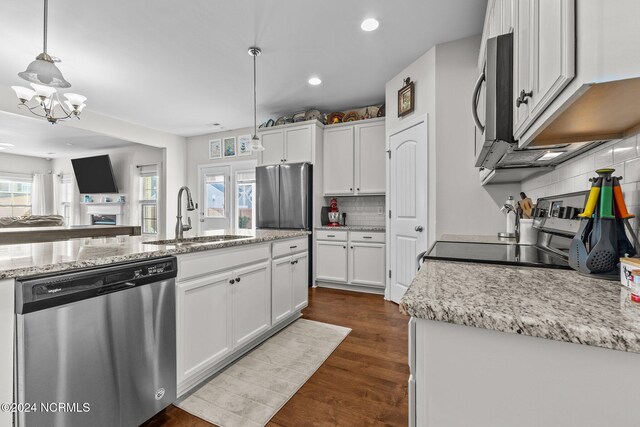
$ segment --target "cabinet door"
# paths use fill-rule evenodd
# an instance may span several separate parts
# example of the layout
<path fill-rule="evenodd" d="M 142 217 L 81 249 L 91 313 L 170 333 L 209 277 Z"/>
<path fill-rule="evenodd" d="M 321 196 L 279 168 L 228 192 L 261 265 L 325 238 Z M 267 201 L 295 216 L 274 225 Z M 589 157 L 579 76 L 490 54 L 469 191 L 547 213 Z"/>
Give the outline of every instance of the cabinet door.
<path fill-rule="evenodd" d="M 228 354 L 232 350 L 231 327 L 231 302 L 230 273 L 228 272 L 182 283 L 177 286 L 177 323 L 178 367 L 178 381 L 181 382 L 205 370 Z"/>
<path fill-rule="evenodd" d="M 513 4 L 515 0 L 502 0 L 502 34 L 507 34 L 513 31 Z"/>
<path fill-rule="evenodd" d="M 531 65 L 530 58 L 531 30 L 530 26 L 531 8 L 531 0 L 519 0 L 514 2 L 514 50 L 513 63 L 514 69 L 513 78 L 514 102 L 513 106 L 514 110 L 513 116 L 514 124 L 514 135 L 518 138 L 527 129 L 524 129 L 529 113 L 529 109 L 528 104 L 522 104 L 518 107 L 516 103 L 521 90 L 530 87 L 530 69 Z"/>
<path fill-rule="evenodd" d="M 385 275 L 385 244 L 380 244 L 350 243 L 349 270 L 349 283 L 371 286 L 382 287 L 386 286 Z"/>
<path fill-rule="evenodd" d="M 575 0 L 559 0 L 555 1 L 537 0 L 521 0 L 514 3 L 516 10 L 516 43 L 514 61 L 514 96 L 518 97 L 522 90 L 529 94 L 525 104 L 515 105 L 514 122 L 516 126 L 514 133 L 517 140 L 524 133 L 556 98 L 575 76 Z"/>
<path fill-rule="evenodd" d="M 552 101 L 559 95 L 562 90 L 575 77 L 575 15 L 574 10 L 575 0 L 558 0 L 554 1 L 542 0 L 532 0 L 533 7 L 532 12 L 532 79 L 530 89 L 533 93 L 530 102 L 530 116 L 537 118 Z"/>
<path fill-rule="evenodd" d="M 278 130 L 276 131 L 272 131 L 261 133 L 260 137 L 265 150 L 260 153 L 260 164 L 265 165 L 280 164 L 284 159 L 284 144 L 285 136 L 283 130 Z"/>
<path fill-rule="evenodd" d="M 323 160 L 324 182 L 324 195 L 354 194 L 354 129 L 352 125 L 335 129 L 329 129 L 325 131 L 324 136 Z"/>
<path fill-rule="evenodd" d="M 293 288 L 292 277 L 293 257 L 285 257 L 272 261 L 272 318 L 272 325 L 289 316 L 292 312 L 293 302 Z"/>
<path fill-rule="evenodd" d="M 312 162 L 312 128 L 309 126 L 299 128 L 291 128 L 285 130 L 285 152 L 284 159 L 286 163 Z"/>
<path fill-rule="evenodd" d="M 308 262 L 308 253 L 305 252 L 294 256 L 293 259 L 294 264 L 292 266 L 293 302 L 293 311 L 299 311 L 308 306 L 309 277 Z"/>
<path fill-rule="evenodd" d="M 492 29 L 490 33 L 492 37 L 496 37 L 503 34 L 502 27 L 502 0 L 494 0 L 493 5 L 491 20 Z"/>
<path fill-rule="evenodd" d="M 266 330 L 271 326 L 271 287 L 270 262 L 263 262 L 234 271 L 232 289 L 233 311 L 233 344 L 235 348 L 249 341 Z"/>
<path fill-rule="evenodd" d="M 355 127 L 356 135 L 356 163 L 355 167 L 356 181 L 356 194 L 385 194 L 385 167 L 387 154 L 385 150 L 385 126 L 382 122 L 369 125 L 360 125 Z"/>
<path fill-rule="evenodd" d="M 326 280 L 336 282 L 347 283 L 347 242 L 333 242 L 317 241 L 317 253 L 316 280 Z"/>

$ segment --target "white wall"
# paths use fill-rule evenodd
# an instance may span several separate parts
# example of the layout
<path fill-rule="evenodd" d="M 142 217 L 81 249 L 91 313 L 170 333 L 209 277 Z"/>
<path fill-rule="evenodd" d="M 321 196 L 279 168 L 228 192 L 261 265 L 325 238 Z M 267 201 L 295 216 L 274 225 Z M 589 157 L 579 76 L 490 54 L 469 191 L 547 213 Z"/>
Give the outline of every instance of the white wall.
<path fill-rule="evenodd" d="M 475 162 L 474 147 L 475 130 L 470 109 L 470 102 L 474 84 L 477 78 L 477 62 L 480 40 L 479 36 L 436 45 L 436 163 L 436 233 L 438 237 L 444 234 L 494 234 L 505 229 L 505 219 L 503 214 L 498 212 L 508 195 L 519 196 L 520 184 L 508 184 L 481 186 Z"/>
<path fill-rule="evenodd" d="M 553 171 L 527 179 L 522 184 L 522 189 L 535 203 L 539 197 L 548 196 L 579 191 L 587 191 L 591 185 L 589 178 L 597 176 L 595 169 L 611 167 L 615 169 L 614 175 L 623 177 L 621 184 L 626 204 L 630 213 L 637 215 L 631 222 L 636 232 L 640 231 L 638 219 L 640 215 L 640 135 L 634 135 L 622 140 L 611 141 L 558 166 Z"/>
<path fill-rule="evenodd" d="M 52 170 L 52 165 L 51 161 L 46 159 L 35 157 L 11 154 L 7 153 L 0 153 L 0 172 L 4 172 L 20 174 L 47 173 Z"/>
<path fill-rule="evenodd" d="M 474 126 L 470 111 L 471 94 L 477 75 L 477 61 L 481 37 L 475 36 L 435 46 L 389 81 L 386 86 L 387 135 L 402 128 L 403 120 L 409 120 L 426 113 L 429 130 L 428 197 L 429 235 L 437 238 L 444 234 L 493 234 L 503 230 L 505 222 L 498 210 L 508 195 L 517 195 L 521 189 L 519 184 L 498 185 L 481 187 L 474 156 Z M 405 77 L 410 77 L 415 83 L 415 111 L 402 118 L 397 118 L 397 91 L 401 88 Z"/>
<path fill-rule="evenodd" d="M 119 194 L 126 196 L 126 202 L 123 208 L 122 223 L 128 225 L 141 225 L 138 201 L 139 190 L 136 165 L 160 163 L 163 161 L 163 149 L 137 144 L 132 146 L 103 150 L 89 151 L 81 155 L 73 156 L 75 158 L 108 154 L 110 157 Z M 51 167 L 55 174 L 70 175 L 75 179 L 71 162 L 71 158 L 59 158 L 51 160 Z M 73 207 L 74 211 L 73 218 L 76 225 L 90 225 L 90 218 L 86 211 L 86 207 L 77 203 Z M 99 196 L 95 194 L 94 201 L 99 202 Z M 75 198 L 79 202 L 79 192 Z"/>

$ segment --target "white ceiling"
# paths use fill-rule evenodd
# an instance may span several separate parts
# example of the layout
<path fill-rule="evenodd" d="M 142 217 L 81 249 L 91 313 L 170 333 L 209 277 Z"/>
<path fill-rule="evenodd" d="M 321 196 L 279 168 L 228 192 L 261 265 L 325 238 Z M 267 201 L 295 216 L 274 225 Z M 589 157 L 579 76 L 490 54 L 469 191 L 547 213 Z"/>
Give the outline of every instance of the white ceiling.
<path fill-rule="evenodd" d="M 208 124 L 219 121 L 227 130 L 252 124 L 252 59 L 247 53 L 248 46 L 257 45 L 264 51 L 258 59 L 258 120 L 315 107 L 325 112 L 383 102 L 385 82 L 434 45 L 480 33 L 487 0 L 326 0 L 321 2 L 285 0 L 165 0 L 159 1 L 105 0 L 51 0 L 49 6 L 49 53 L 64 60 L 59 66 L 75 91 L 88 97 L 88 110 L 184 136 L 215 132 Z M 17 75 L 42 49 L 42 0 L 2 0 L 0 6 L 0 85 L 25 84 Z M 368 34 L 360 30 L 360 22 L 369 16 L 380 20 L 380 28 Z M 323 84 L 314 88 L 306 82 L 312 76 L 321 77 Z"/>
<path fill-rule="evenodd" d="M 0 112 L 0 143 L 9 143 L 15 146 L 0 151 L 0 156 L 4 153 L 11 154 L 25 155 L 34 157 L 49 158 L 71 157 L 75 155 L 82 155 L 92 151 L 135 145 L 134 143 L 113 138 L 74 128 L 57 125 L 52 125 L 44 120 L 26 117 L 14 114 Z"/>

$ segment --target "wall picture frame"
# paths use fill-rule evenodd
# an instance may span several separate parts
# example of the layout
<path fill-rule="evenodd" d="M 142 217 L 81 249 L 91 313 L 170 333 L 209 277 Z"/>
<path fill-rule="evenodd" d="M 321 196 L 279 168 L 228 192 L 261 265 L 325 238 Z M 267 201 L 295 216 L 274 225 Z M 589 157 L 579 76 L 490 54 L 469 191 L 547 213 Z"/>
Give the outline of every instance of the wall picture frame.
<path fill-rule="evenodd" d="M 250 135 L 240 135 L 242 136 L 238 136 L 237 143 L 237 155 L 240 156 L 247 156 L 251 155 L 252 152 L 251 147 L 251 140 L 252 136 Z"/>
<path fill-rule="evenodd" d="M 223 153 L 224 157 L 235 157 L 236 155 L 236 138 L 235 136 L 233 137 L 228 137 L 223 139 Z"/>
<path fill-rule="evenodd" d="M 405 85 L 398 91 L 398 117 L 402 117 L 413 112 L 415 105 L 415 95 L 414 84 L 408 76 L 404 81 Z"/>
<path fill-rule="evenodd" d="M 220 139 L 214 139 L 209 141 L 209 159 L 218 159 L 222 158 L 222 140 Z"/>

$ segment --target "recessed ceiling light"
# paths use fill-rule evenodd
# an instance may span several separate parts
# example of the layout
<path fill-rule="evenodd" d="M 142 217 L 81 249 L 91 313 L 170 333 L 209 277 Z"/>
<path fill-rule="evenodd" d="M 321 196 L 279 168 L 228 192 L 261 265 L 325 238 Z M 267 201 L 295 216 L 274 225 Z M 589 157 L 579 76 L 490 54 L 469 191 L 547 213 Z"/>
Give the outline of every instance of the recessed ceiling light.
<path fill-rule="evenodd" d="M 364 20 L 361 24 L 361 29 L 368 32 L 376 30 L 379 26 L 379 22 L 376 19 L 370 18 Z"/>
<path fill-rule="evenodd" d="M 316 77 L 313 77 L 309 79 L 308 82 L 310 85 L 320 85 L 322 83 L 321 79 L 320 79 Z"/>
<path fill-rule="evenodd" d="M 10 143 L 0 143 L 0 146 L 5 147 L 15 147 L 15 145 Z"/>

